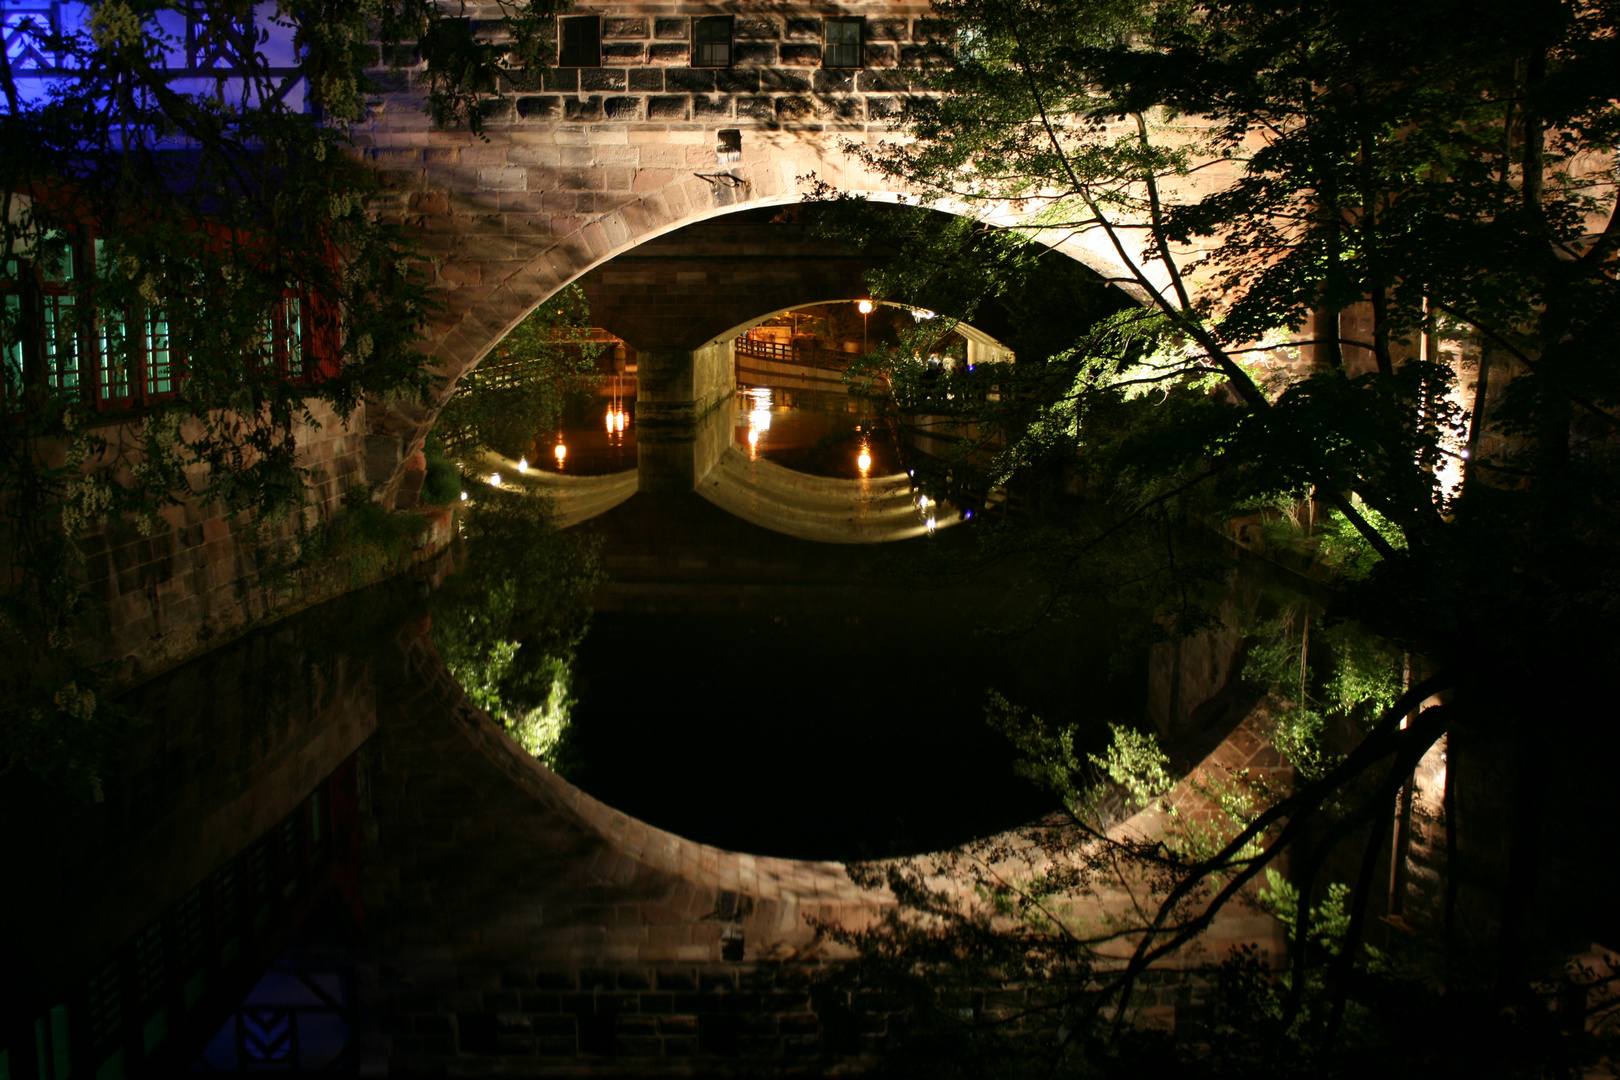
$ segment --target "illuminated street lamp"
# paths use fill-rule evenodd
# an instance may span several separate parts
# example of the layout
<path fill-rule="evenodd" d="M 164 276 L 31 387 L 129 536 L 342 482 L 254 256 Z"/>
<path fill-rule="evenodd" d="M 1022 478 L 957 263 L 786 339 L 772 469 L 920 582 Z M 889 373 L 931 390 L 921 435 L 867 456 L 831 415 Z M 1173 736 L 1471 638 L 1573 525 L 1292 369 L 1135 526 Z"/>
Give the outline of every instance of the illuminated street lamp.
<path fill-rule="evenodd" d="M 874 310 L 874 306 L 870 300 L 863 300 L 858 303 L 858 309 L 863 317 L 863 331 L 862 352 L 863 356 L 867 350 L 867 324 L 869 314 Z"/>

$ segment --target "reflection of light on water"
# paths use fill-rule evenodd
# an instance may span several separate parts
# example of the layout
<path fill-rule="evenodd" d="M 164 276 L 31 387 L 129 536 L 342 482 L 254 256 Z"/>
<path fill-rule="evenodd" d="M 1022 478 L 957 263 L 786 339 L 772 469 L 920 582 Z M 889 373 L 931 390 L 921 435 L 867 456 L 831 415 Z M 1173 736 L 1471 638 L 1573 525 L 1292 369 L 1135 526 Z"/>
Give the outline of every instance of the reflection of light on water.
<path fill-rule="evenodd" d="M 565 444 L 560 442 L 555 446 L 553 452 L 559 469 L 563 467 L 567 453 L 567 448 Z"/>
<path fill-rule="evenodd" d="M 772 392 L 769 388 L 757 387 L 744 391 L 751 403 L 748 419 L 749 428 L 746 437 L 750 450 L 750 460 L 757 459 L 758 447 L 762 433 L 770 430 L 771 418 Z"/>
<path fill-rule="evenodd" d="M 628 413 L 621 409 L 610 409 L 606 415 L 606 429 L 609 434 L 622 433 L 628 424 Z"/>
<path fill-rule="evenodd" d="M 860 448 L 856 461 L 859 470 L 864 477 L 869 471 L 872 464 L 872 457 L 868 446 L 863 443 Z"/>
<path fill-rule="evenodd" d="M 752 402 L 749 418 L 750 427 L 759 432 L 770 431 L 771 423 L 772 391 L 768 388 L 759 387 L 750 389 L 745 392 Z"/>

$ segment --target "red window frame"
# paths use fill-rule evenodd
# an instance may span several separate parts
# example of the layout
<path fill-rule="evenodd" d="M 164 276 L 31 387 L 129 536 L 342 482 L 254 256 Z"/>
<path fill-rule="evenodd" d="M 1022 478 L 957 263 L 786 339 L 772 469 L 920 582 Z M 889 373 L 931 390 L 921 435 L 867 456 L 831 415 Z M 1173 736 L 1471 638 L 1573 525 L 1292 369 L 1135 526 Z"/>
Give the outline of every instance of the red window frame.
<path fill-rule="evenodd" d="M 80 284 L 93 279 L 99 247 L 97 230 L 85 225 L 67 236 L 68 272 L 53 275 L 18 258 L 0 260 L 0 305 L 26 322 L 33 321 L 32 334 L 5 345 L 0 353 L 0 409 L 19 406 L 28 386 L 41 384 L 65 392 L 99 412 L 116 412 L 160 404 L 179 395 L 185 383 L 185 354 L 163 313 L 146 307 L 129 310 L 103 310 L 89 306 Z M 306 291 L 288 289 L 264 321 L 266 357 L 281 382 L 309 385 L 338 375 L 341 366 L 335 306 Z M 76 316 L 67 334 L 60 330 L 71 311 Z"/>

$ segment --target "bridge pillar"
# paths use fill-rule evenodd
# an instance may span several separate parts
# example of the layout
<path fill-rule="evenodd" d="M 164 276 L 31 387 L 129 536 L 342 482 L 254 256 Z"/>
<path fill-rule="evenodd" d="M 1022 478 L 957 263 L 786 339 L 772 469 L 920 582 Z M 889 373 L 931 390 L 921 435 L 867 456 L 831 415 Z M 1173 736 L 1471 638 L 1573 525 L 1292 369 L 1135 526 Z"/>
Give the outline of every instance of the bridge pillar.
<path fill-rule="evenodd" d="M 730 406 L 735 384 L 731 342 L 713 342 L 698 349 L 642 349 L 638 351 L 636 412 L 639 490 L 646 492 L 690 492 L 716 463 L 730 436 Z"/>

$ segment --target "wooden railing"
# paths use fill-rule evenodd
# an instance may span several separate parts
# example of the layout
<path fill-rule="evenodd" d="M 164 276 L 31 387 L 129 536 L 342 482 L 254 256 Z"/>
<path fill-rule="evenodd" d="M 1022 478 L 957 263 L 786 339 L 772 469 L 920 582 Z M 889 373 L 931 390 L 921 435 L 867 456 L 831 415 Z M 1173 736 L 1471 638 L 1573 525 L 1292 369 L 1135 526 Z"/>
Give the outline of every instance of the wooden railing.
<path fill-rule="evenodd" d="M 813 344 L 780 341 L 744 334 L 735 339 L 735 349 L 737 354 L 768 360 L 837 371 L 843 371 L 854 358 L 854 354 L 825 349 Z"/>

